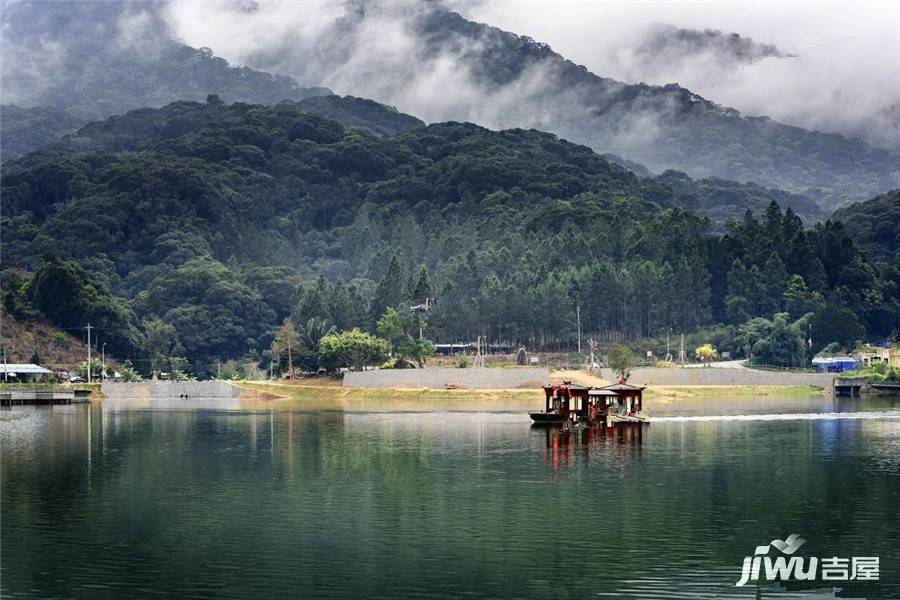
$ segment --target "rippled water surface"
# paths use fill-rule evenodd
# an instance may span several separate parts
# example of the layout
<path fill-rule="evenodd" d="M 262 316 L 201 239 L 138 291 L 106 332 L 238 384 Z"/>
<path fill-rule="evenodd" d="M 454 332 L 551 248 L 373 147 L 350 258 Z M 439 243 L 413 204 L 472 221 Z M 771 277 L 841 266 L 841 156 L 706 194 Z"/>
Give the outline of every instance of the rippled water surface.
<path fill-rule="evenodd" d="M 899 598 L 900 594 L 900 409 L 897 403 L 770 398 L 746 401 L 657 402 L 652 426 L 604 435 L 578 430 L 566 440 L 551 430 L 532 429 L 520 407 L 503 405 L 504 413 L 489 408 L 437 406 L 443 412 L 412 412 L 404 405 L 328 406 L 220 400 L 167 404 L 117 402 L 30 409 L 23 417 L 2 419 L 2 596 L 12 598 L 588 598 L 831 598 L 831 584 L 736 589 L 742 561 L 757 546 L 796 532 L 808 540 L 798 555 L 823 557 L 880 556 L 881 580 L 874 584 L 840 584 L 844 598 Z"/>

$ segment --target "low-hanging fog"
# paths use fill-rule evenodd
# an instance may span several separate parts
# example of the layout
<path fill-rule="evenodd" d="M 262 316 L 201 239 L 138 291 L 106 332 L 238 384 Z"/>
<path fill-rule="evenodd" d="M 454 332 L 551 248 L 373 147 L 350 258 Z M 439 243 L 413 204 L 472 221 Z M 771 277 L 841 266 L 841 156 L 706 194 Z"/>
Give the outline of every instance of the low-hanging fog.
<path fill-rule="evenodd" d="M 900 3 L 891 1 L 759 3 L 745 2 L 584 2 L 546 1 L 526 2 L 462 0 L 455 7 L 469 17 L 548 42 L 558 52 L 598 73 L 627 82 L 678 83 L 711 100 L 752 115 L 766 115 L 789 124 L 861 137 L 876 146 L 900 148 Z M 650 57 L 637 52 L 641 45 L 662 24 L 694 30 L 713 29 L 748 37 L 760 43 L 773 45 L 793 57 L 760 59 L 749 64 L 731 60 L 713 47 L 689 56 L 674 51 L 670 61 L 659 55 Z"/>
<path fill-rule="evenodd" d="M 789 124 L 861 137 L 874 145 L 900 149 L 900 4 L 885 2 L 839 3 L 627 3 L 609 2 L 444 0 L 445 5 L 469 18 L 549 43 L 556 51 L 600 75 L 627 82 L 678 83 L 715 102 L 752 115 L 767 115 Z M 530 103 L 527 116 L 518 102 L 523 96 L 540 97 L 552 91 L 545 73 L 533 69 L 502 86 L 484 84 L 463 57 L 476 49 L 463 44 L 437 45 L 423 40 L 421 31 L 411 26 L 412 19 L 426 4 L 407 0 L 338 3 L 330 1 L 168 1 L 164 15 L 174 34 L 192 46 L 207 46 L 233 62 L 290 75 L 304 85 L 325 85 L 338 93 L 373 97 L 430 121 L 465 119 L 496 127 L 516 125 L 542 126 L 541 103 Z M 685 44 L 682 36 L 664 35 L 679 30 L 719 30 L 722 36 L 704 36 L 711 43 Z M 725 41 L 733 31 L 741 35 L 741 48 L 753 48 L 751 55 L 731 52 Z"/>

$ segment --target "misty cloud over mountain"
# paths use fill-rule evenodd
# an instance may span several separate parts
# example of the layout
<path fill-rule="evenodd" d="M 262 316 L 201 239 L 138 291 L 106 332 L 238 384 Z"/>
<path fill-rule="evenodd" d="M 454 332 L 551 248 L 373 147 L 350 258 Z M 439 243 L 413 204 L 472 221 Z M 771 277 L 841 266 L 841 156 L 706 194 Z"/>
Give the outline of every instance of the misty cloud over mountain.
<path fill-rule="evenodd" d="M 14 3 L 15 11 L 4 11 L 3 48 L 29 60 L 3 62 L 4 102 L 53 105 L 85 117 L 85 109 L 113 114 L 141 105 L 157 106 L 178 98 L 203 99 L 206 93 L 221 93 L 225 99 L 269 103 L 310 94 L 304 86 L 324 86 L 338 93 L 371 98 L 428 121 L 470 121 L 496 129 L 519 127 L 540 129 L 646 165 L 657 173 L 672 167 L 697 177 L 716 176 L 802 192 L 824 200 L 825 205 L 882 192 L 897 183 L 900 158 L 853 140 L 787 127 L 765 118 L 746 118 L 679 85 L 631 85 L 595 74 L 553 51 L 547 44 L 467 19 L 435 2 L 240 2 L 97 3 Z M 746 57 L 773 53 L 772 48 L 739 38 L 731 41 L 729 54 Z M 697 48 L 724 43 L 713 35 Z M 235 68 L 213 54 L 250 68 Z M 690 56 L 714 54 L 701 49 Z"/>
<path fill-rule="evenodd" d="M 550 131 L 571 140 L 643 163 L 655 171 L 676 167 L 697 176 L 715 175 L 793 189 L 821 187 L 850 191 L 861 186 L 873 191 L 887 189 L 900 162 L 858 143 L 789 129 L 766 119 L 749 119 L 679 86 L 630 85 L 595 74 L 555 53 L 547 44 L 466 19 L 435 2 L 354 2 L 346 5 L 323 2 L 167 3 L 165 15 L 175 35 L 195 46 L 208 46 L 235 62 L 292 76 L 303 85 L 323 85 L 339 93 L 370 97 L 432 122 L 448 120 L 471 121 L 493 128 L 528 127 Z M 729 64 L 786 52 L 748 39 L 702 35 L 703 43 L 695 42 L 689 63 L 695 68 L 701 58 L 715 55 L 713 47 L 726 45 Z M 639 32 L 636 38 L 649 55 L 660 51 Z M 689 44 L 685 41 L 676 54 L 683 57 Z M 477 3 L 463 3 L 462 9 L 472 9 Z M 805 148 L 803 157 L 795 155 L 797 147 Z M 688 32 L 684 40 L 698 37 Z"/>
<path fill-rule="evenodd" d="M 788 58 L 796 56 L 783 51 L 773 44 L 759 43 L 748 37 L 743 37 L 736 33 L 724 33 L 718 30 L 707 29 L 702 31 L 698 30 L 680 28 L 670 25 L 659 24 L 649 29 L 645 38 L 633 51 L 634 58 L 643 62 L 646 69 L 656 68 L 662 71 L 681 61 L 694 60 L 701 56 L 718 62 L 725 66 L 733 66 L 750 64 L 766 58 Z"/>
<path fill-rule="evenodd" d="M 159 9 L 163 5 L 146 2 L 48 2 L 39 0 L 8 2 L 3 5 L 0 45 L 3 56 L 0 72 L 3 103 L 27 106 L 49 106 L 65 110 L 71 116 L 82 121 L 120 114 L 132 108 L 159 106 L 175 100 L 202 100 L 210 93 L 220 93 L 229 100 L 273 103 L 283 99 L 299 99 L 328 91 L 302 89 L 290 78 L 232 66 L 209 50 L 187 46 L 174 39 Z"/>
<path fill-rule="evenodd" d="M 768 116 L 786 124 L 860 138 L 879 147 L 900 149 L 900 120 L 897 115 L 900 94 L 900 3 L 872 1 L 837 3 L 758 3 L 736 2 L 698 3 L 654 1 L 625 3 L 608 0 L 589 2 L 489 2 L 482 0 L 446 0 L 468 18 L 549 42 L 557 52 L 597 73 L 629 83 L 665 84 L 675 82 L 706 98 L 741 111 L 745 115 Z M 715 52 L 684 53 L 682 48 L 670 47 L 671 56 L 659 55 L 653 61 L 637 50 L 657 37 L 661 22 L 680 30 L 702 32 L 708 29 L 737 34 L 796 56 L 789 58 L 767 58 L 747 63 L 728 60 L 728 49 L 718 47 Z"/>

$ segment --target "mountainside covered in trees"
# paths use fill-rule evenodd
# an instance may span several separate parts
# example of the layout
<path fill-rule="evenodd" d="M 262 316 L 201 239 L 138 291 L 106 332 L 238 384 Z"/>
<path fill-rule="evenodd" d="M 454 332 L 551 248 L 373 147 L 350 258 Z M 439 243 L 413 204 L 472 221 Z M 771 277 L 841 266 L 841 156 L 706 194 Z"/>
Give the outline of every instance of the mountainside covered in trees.
<path fill-rule="evenodd" d="M 78 134 L 4 166 L 2 211 L 6 264 L 22 269 L 9 275 L 3 303 L 12 314 L 39 311 L 64 328 L 91 319 L 119 359 L 142 355 L 142 337 L 162 323 L 176 331 L 178 349 L 203 373 L 216 360 L 263 352 L 283 319 L 370 330 L 390 306 L 405 312 L 425 294 L 436 297 L 427 335 L 442 341 L 470 340 L 477 335 L 546 347 L 570 343 L 576 306 L 580 307 L 583 330 L 613 339 L 632 339 L 725 324 L 718 332 L 720 347 L 742 352 L 737 326 L 787 309 L 794 321 L 809 313 L 825 315 L 811 322 L 815 344 L 887 335 L 898 328 L 900 275 L 895 264 L 872 265 L 837 223 L 827 222 L 807 231 L 793 210 L 782 211 L 772 202 L 760 220 L 749 215 L 727 225 L 724 235 L 712 235 L 710 221 L 678 207 L 685 195 L 705 197 L 720 184 L 695 182 L 676 174 L 645 180 L 585 148 L 537 131 L 491 131 L 470 124 L 444 123 L 391 135 L 374 135 L 307 113 L 294 102 L 270 107 L 224 104 L 213 98 L 208 103 L 178 102 L 161 109 L 144 109 L 83 128 Z M 836 313 L 844 329 L 832 324 Z"/>
<path fill-rule="evenodd" d="M 834 218 L 844 222 L 848 231 L 859 246 L 877 260 L 900 262 L 900 189 L 896 189 L 866 201 L 843 207 L 835 211 Z"/>
<path fill-rule="evenodd" d="M 900 157 L 839 135 L 818 133 L 781 124 L 767 118 L 744 117 L 676 85 L 663 86 L 629 85 L 597 76 L 554 53 L 548 46 L 484 25 L 470 23 L 455 14 L 435 11 L 424 20 L 422 27 L 435 49 L 457 44 L 470 48 L 465 57 L 484 81 L 500 86 L 536 68 L 544 69 L 544 77 L 553 83 L 530 100 L 544 109 L 557 102 L 561 91 L 575 96 L 582 109 L 569 102 L 560 103 L 554 123 L 542 123 L 542 128 L 596 149 L 620 154 L 658 171 L 669 168 L 680 169 L 694 176 L 716 176 L 737 181 L 748 181 L 796 191 L 823 188 L 839 195 L 867 195 L 891 188 L 900 176 Z M 460 43 L 460 39 L 481 41 L 483 45 Z"/>
<path fill-rule="evenodd" d="M 430 121 L 466 120 L 493 128 L 533 127 L 643 164 L 655 172 L 673 168 L 697 177 L 718 177 L 742 182 L 748 181 L 814 196 L 830 208 L 844 198 L 863 199 L 896 186 L 900 175 L 900 157 L 857 140 L 791 127 L 764 117 L 745 117 L 675 84 L 656 86 L 624 83 L 595 74 L 555 53 L 547 44 L 469 20 L 442 7 L 440 2 L 410 4 L 353 3 L 345 15 L 312 41 L 289 37 L 260 40 L 246 60 L 259 68 L 290 74 L 305 84 L 316 83 L 390 104 Z M 392 25 L 403 38 L 404 53 L 392 53 L 390 44 L 379 44 L 379 25 Z M 261 7 L 241 13 L 248 19 Z"/>
<path fill-rule="evenodd" d="M 64 110 L 50 106 L 43 106 L 24 108 L 14 105 L 1 105 L 0 110 L 0 162 L 22 155 L 26 152 L 55 141 L 65 133 L 73 131 L 84 123 L 71 115 Z"/>
<path fill-rule="evenodd" d="M 314 40 L 291 38 L 261 44 L 250 62 L 268 70 L 297 75 L 305 89 L 292 79 L 244 67 L 234 68 L 207 49 L 194 49 L 173 39 L 162 2 L 21 2 L 11 3 L 3 12 L 3 101 L 28 107 L 50 106 L 82 122 L 146 106 L 159 106 L 175 100 L 200 100 L 213 93 L 225 100 L 269 104 L 329 93 L 321 84 L 341 81 L 341 93 L 373 98 L 432 121 L 465 120 L 496 128 L 535 127 L 645 165 L 657 173 L 673 168 L 697 177 L 717 177 L 802 193 L 829 208 L 846 199 L 863 199 L 895 187 L 900 176 L 900 157 L 858 141 L 783 125 L 766 118 L 748 118 L 676 86 L 629 85 L 596 75 L 556 54 L 545 44 L 465 19 L 436 2 L 413 4 L 350 3 L 346 13 Z M 52 128 L 61 134 L 69 129 L 64 121 L 8 108 L 4 117 L 5 156 L 9 158 L 45 143 Z M 384 55 L 368 36 L 379 31 L 370 18 L 399 23 L 408 51 Z M 249 19 L 260 7 L 252 3 L 223 3 L 215 9 Z M 20 119 L 40 120 L 41 128 L 31 137 Z"/>

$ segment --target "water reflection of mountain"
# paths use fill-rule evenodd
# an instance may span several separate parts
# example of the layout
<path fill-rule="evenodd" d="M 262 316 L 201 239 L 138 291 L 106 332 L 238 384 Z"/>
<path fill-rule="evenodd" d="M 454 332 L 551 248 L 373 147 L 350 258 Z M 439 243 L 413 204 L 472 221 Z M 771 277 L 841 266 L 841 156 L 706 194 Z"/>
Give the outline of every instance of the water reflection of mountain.
<path fill-rule="evenodd" d="M 900 502 L 900 420 L 870 419 L 759 421 L 665 421 L 604 434 L 578 429 L 562 440 L 554 430 L 532 430 L 526 413 L 435 412 L 431 413 L 192 410 L 113 410 L 99 406 L 75 405 L 37 410 L 30 421 L 1 422 L 4 592 L 24 590 L 23 597 L 132 598 L 165 590 L 170 596 L 206 598 L 339 597 L 582 597 L 649 598 L 754 597 L 735 588 L 742 559 L 759 544 L 796 532 L 806 538 L 810 556 L 879 555 L 883 578 L 877 588 L 847 587 L 844 597 L 899 597 L 896 505 Z M 544 568 L 548 556 L 572 557 L 575 570 Z M 817 586 L 799 587 L 774 597 L 808 598 Z M 110 585 L 107 594 L 83 583 Z"/>

